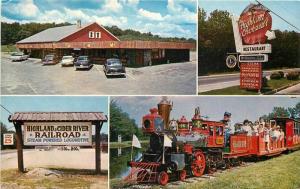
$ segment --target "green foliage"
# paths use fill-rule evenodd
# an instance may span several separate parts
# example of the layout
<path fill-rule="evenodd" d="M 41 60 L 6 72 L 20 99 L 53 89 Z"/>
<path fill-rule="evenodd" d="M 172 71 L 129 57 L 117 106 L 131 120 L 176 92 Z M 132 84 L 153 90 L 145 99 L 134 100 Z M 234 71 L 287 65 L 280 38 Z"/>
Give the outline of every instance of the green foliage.
<path fill-rule="evenodd" d="M 287 77 L 288 80 L 298 80 L 299 78 L 299 72 L 293 71 L 289 72 L 288 72 L 286 77 Z"/>
<path fill-rule="evenodd" d="M 275 80 L 281 79 L 281 74 L 278 72 L 272 72 L 270 76 L 271 79 L 277 79 Z"/>
<path fill-rule="evenodd" d="M 68 25 L 72 25 L 69 23 L 63 23 L 59 24 L 53 23 L 30 23 L 22 24 L 15 22 L 16 23 L 11 23 L 1 22 L 1 33 L 2 45 L 4 45 L 15 44 L 16 42 L 26 38 L 44 30 L 49 28 L 63 26 Z M 170 41 L 178 41 L 191 42 L 195 42 L 195 39 L 189 38 L 191 39 L 173 37 L 175 38 L 164 38 L 157 35 L 153 35 L 151 32 L 145 33 L 141 33 L 141 32 L 130 29 L 123 30 L 119 28 L 116 26 L 105 26 L 106 29 L 116 36 L 120 38 L 120 40 L 147 40 Z"/>
<path fill-rule="evenodd" d="M 284 72 L 282 71 L 278 71 L 279 75 L 280 73 L 281 78 L 284 78 Z"/>
<path fill-rule="evenodd" d="M 132 139 L 132 134 L 135 134 L 140 140 L 142 137 L 142 133 L 141 128 L 140 130 L 135 122 L 135 120 L 130 118 L 129 115 L 120 108 L 115 101 L 111 101 L 110 106 L 110 142 L 114 142 L 118 140 L 118 134 L 122 135 L 122 141 L 131 141 Z"/>
<path fill-rule="evenodd" d="M 300 118 L 300 102 L 299 102 L 294 106 L 296 107 L 290 107 L 286 108 L 282 107 L 274 107 L 272 112 L 267 115 L 264 115 L 263 117 L 268 120 L 273 118 L 276 117 L 287 117 Z"/>
<path fill-rule="evenodd" d="M 200 8 L 198 12 L 198 71 L 199 75 L 205 75 L 211 73 L 222 73 L 225 71 L 229 72 L 237 70 L 238 72 L 239 68 L 231 69 L 227 68 L 225 62 L 226 57 L 228 53 L 232 53 L 236 51 L 235 47 L 234 38 L 230 13 L 226 11 L 220 10 L 215 10 L 208 15 L 206 14 L 205 10 Z M 300 42 L 300 34 L 296 32 L 292 31 L 283 31 L 275 30 L 276 39 L 267 42 L 272 44 L 272 52 L 269 56 L 269 63 L 263 64 L 263 68 L 266 69 L 288 67 L 300 67 L 299 50 Z"/>
<path fill-rule="evenodd" d="M 1 22 L 1 36 L 2 42 L 1 40 L 2 45 L 4 45 L 15 44 L 16 42 L 35 34 L 49 28 L 63 26 L 67 25 L 71 25 L 71 24 L 66 22 L 66 23 L 57 24 L 53 23 L 30 23 L 22 24 L 15 22 L 16 23 L 11 23 Z"/>

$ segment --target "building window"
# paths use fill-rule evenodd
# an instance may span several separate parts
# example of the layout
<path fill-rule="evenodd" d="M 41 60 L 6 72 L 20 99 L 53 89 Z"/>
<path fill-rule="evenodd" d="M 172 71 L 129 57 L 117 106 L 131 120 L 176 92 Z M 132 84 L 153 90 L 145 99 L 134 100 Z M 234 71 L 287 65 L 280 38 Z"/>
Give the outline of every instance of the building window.
<path fill-rule="evenodd" d="M 101 38 L 101 32 L 96 32 L 95 38 Z"/>
<path fill-rule="evenodd" d="M 89 38 L 94 38 L 94 32 L 93 31 L 89 31 Z"/>

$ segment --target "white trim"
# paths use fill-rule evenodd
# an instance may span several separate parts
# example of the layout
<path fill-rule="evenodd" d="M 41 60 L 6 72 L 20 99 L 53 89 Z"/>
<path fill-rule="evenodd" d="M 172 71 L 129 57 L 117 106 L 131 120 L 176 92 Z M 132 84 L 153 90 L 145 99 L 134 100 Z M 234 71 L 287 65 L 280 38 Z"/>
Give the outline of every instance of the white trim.
<path fill-rule="evenodd" d="M 88 35 L 90 39 L 91 38 L 95 38 L 95 32 L 93 31 L 89 31 Z"/>

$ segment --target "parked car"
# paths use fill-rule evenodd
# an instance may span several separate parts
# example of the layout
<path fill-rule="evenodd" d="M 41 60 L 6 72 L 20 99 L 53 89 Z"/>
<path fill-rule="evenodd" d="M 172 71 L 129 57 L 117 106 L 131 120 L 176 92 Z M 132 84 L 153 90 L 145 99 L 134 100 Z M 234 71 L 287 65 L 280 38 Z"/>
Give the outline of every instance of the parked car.
<path fill-rule="evenodd" d="M 89 60 L 88 56 L 79 56 L 77 59 L 77 60 L 74 65 L 75 65 L 75 69 L 77 70 L 78 69 L 88 69 L 92 67 L 92 65 L 90 59 Z"/>
<path fill-rule="evenodd" d="M 111 59 L 107 59 L 104 65 L 104 71 L 107 76 L 117 75 L 121 75 L 125 76 L 126 75 L 125 66 L 121 63 L 120 59 L 114 58 L 109 58 Z"/>
<path fill-rule="evenodd" d="M 48 54 L 48 56 L 47 54 L 43 60 L 42 59 L 42 64 L 45 65 L 53 65 L 58 63 L 58 60 L 56 55 L 52 54 Z"/>
<path fill-rule="evenodd" d="M 61 61 L 60 62 L 60 63 L 62 67 L 65 66 L 73 66 L 74 64 L 74 58 L 71 56 L 63 56 Z"/>
<path fill-rule="evenodd" d="M 25 53 L 19 52 L 14 52 L 13 54 L 12 52 L 10 59 L 13 61 L 20 61 L 27 60 L 28 59 L 28 55 L 23 54 Z"/>

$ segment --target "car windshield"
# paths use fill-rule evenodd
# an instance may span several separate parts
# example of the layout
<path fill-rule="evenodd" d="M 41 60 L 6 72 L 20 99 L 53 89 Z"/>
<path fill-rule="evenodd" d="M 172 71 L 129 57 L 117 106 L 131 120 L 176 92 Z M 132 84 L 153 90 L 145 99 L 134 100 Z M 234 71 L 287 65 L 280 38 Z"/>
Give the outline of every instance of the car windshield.
<path fill-rule="evenodd" d="M 110 66 L 119 65 L 121 65 L 121 63 L 119 59 L 109 59 L 111 60 L 107 60 L 107 64 Z"/>
<path fill-rule="evenodd" d="M 12 56 L 23 56 L 23 53 L 13 53 Z"/>
<path fill-rule="evenodd" d="M 54 56 L 50 55 L 48 55 L 44 58 L 47 60 L 53 60 Z"/>
<path fill-rule="evenodd" d="M 86 56 L 80 56 L 78 59 L 78 60 L 83 61 L 87 61 L 88 59 L 88 57 Z"/>
<path fill-rule="evenodd" d="M 63 60 L 68 59 L 72 59 L 74 57 L 70 56 L 65 56 L 62 58 Z"/>

